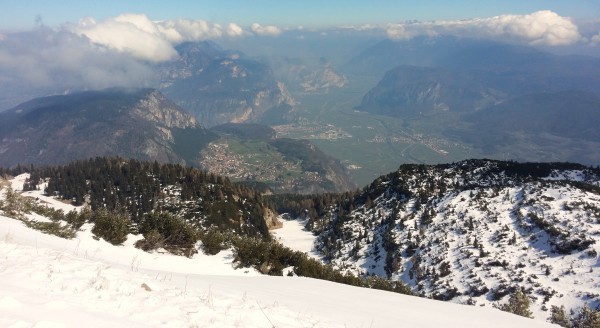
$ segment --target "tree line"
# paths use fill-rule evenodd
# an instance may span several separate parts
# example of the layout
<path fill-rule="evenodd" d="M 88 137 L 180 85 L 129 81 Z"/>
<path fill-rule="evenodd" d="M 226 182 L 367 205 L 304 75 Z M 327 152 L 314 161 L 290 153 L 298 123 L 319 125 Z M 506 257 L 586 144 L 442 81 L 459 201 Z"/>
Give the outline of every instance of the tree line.
<path fill-rule="evenodd" d="M 76 206 L 86 204 L 93 211 L 105 209 L 111 212 L 126 213 L 134 223 L 140 223 L 146 214 L 154 212 L 168 212 L 182 217 L 187 221 L 200 227 L 208 228 L 214 226 L 224 229 L 229 229 L 243 234 L 258 235 L 264 238 L 269 238 L 268 230 L 264 217 L 269 208 L 262 198 L 261 194 L 246 186 L 233 183 L 226 178 L 195 168 L 174 164 L 163 164 L 156 162 L 144 162 L 132 159 L 98 157 L 93 159 L 83 160 L 60 166 L 34 167 L 29 169 L 30 177 L 24 184 L 24 190 L 35 190 L 41 183 L 46 183 L 45 193 L 69 201 Z"/>

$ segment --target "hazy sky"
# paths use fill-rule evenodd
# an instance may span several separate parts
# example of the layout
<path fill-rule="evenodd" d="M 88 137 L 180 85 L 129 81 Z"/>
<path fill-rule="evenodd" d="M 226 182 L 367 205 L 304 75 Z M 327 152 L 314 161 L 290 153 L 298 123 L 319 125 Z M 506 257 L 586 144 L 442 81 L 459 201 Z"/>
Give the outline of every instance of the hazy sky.
<path fill-rule="evenodd" d="M 294 27 L 300 25 L 311 27 L 325 27 L 355 24 L 379 24 L 413 20 L 463 19 L 508 14 L 524 14 L 542 10 L 551 10 L 560 15 L 582 20 L 591 20 L 600 17 L 600 1 L 596 0 L 420 0 L 301 0 L 169 0 L 112 0 L 96 1 L 72 0 L 2 0 L 0 15 L 0 30 L 26 29 L 35 25 L 38 16 L 45 25 L 54 26 L 67 22 L 76 22 L 83 17 L 93 17 L 100 20 L 126 13 L 146 14 L 151 20 L 164 20 L 181 18 L 192 19 L 200 19 L 222 24 L 235 23 L 239 25 L 248 25 L 255 23 Z"/>

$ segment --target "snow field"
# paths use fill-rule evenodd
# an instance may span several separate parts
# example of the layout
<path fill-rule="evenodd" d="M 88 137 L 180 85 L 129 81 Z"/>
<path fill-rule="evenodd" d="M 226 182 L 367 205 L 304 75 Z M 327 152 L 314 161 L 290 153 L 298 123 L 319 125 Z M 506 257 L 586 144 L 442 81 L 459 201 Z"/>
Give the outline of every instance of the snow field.
<path fill-rule="evenodd" d="M 396 327 L 404 326 L 428 327 L 551 327 L 546 323 L 523 318 L 489 308 L 471 307 L 305 278 L 260 276 L 254 269 L 234 269 L 232 251 L 224 251 L 215 256 L 196 254 L 192 259 L 157 253 L 146 253 L 132 246 L 138 236 L 131 236 L 123 246 L 114 246 L 102 240 L 95 240 L 90 232 L 91 225 L 85 224 L 75 239 L 67 240 L 29 229 L 22 222 L 0 215 L 0 323 L 0 327 L 116 327 Z M 279 233 L 282 242 L 293 241 L 292 246 L 306 251 L 311 243 L 300 222 L 286 221 Z"/>

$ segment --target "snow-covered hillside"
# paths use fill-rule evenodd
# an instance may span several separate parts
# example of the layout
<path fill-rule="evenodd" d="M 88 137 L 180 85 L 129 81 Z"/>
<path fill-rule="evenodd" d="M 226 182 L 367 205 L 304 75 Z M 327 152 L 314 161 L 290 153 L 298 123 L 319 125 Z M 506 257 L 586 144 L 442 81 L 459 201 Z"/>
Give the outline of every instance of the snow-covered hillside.
<path fill-rule="evenodd" d="M 93 239 L 89 224 L 85 224 L 74 239 L 66 240 L 29 229 L 20 221 L 0 215 L 0 327 L 154 327 L 397 327 L 402 326 L 427 327 L 551 327 L 547 323 L 523 318 L 490 308 L 464 306 L 375 290 L 354 287 L 306 278 L 261 276 L 252 269 L 234 269 L 232 265 L 233 258 L 230 251 L 223 251 L 214 257 L 199 253 L 190 258 L 158 253 L 147 253 L 133 247 L 136 236 L 131 236 L 123 246 L 114 246 L 104 241 Z M 65 206 L 34 191 L 32 195 L 51 205 Z M 298 231 L 288 231 L 287 238 L 295 239 Z M 21 182 L 18 178 L 12 185 L 17 188 Z"/>
<path fill-rule="evenodd" d="M 386 276 L 408 283 L 415 292 L 424 296 L 459 303 L 489 307 L 506 303 L 510 294 L 522 287 L 531 301 L 535 319 L 546 320 L 553 305 L 575 310 L 587 303 L 593 308 L 600 305 L 600 194 L 598 171 L 581 168 L 560 168 L 561 164 L 521 164 L 492 161 L 465 161 L 457 164 L 432 166 L 406 165 L 396 172 L 380 178 L 348 204 L 336 207 L 319 220 L 328 222 L 320 233 L 317 247 L 335 267 L 353 272 Z"/>

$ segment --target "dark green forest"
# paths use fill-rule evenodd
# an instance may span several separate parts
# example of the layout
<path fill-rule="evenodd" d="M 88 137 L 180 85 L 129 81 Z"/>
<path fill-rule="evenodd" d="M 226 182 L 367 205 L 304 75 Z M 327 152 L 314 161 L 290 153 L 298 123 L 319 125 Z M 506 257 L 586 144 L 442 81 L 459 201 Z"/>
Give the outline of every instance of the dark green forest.
<path fill-rule="evenodd" d="M 101 208 L 111 211 L 128 213 L 134 223 L 140 223 L 143 215 L 152 212 L 166 212 L 178 215 L 196 226 L 204 228 L 217 227 L 224 230 L 231 230 L 241 234 L 269 238 L 268 230 L 264 218 L 267 208 L 261 194 L 243 185 L 233 184 L 227 179 L 195 168 L 172 164 L 163 164 L 118 158 L 96 158 L 72 163 L 66 165 L 30 168 L 30 178 L 24 186 L 25 191 L 33 189 L 43 181 L 47 181 L 46 193 L 71 202 L 77 206 L 87 203 L 93 212 Z"/>

